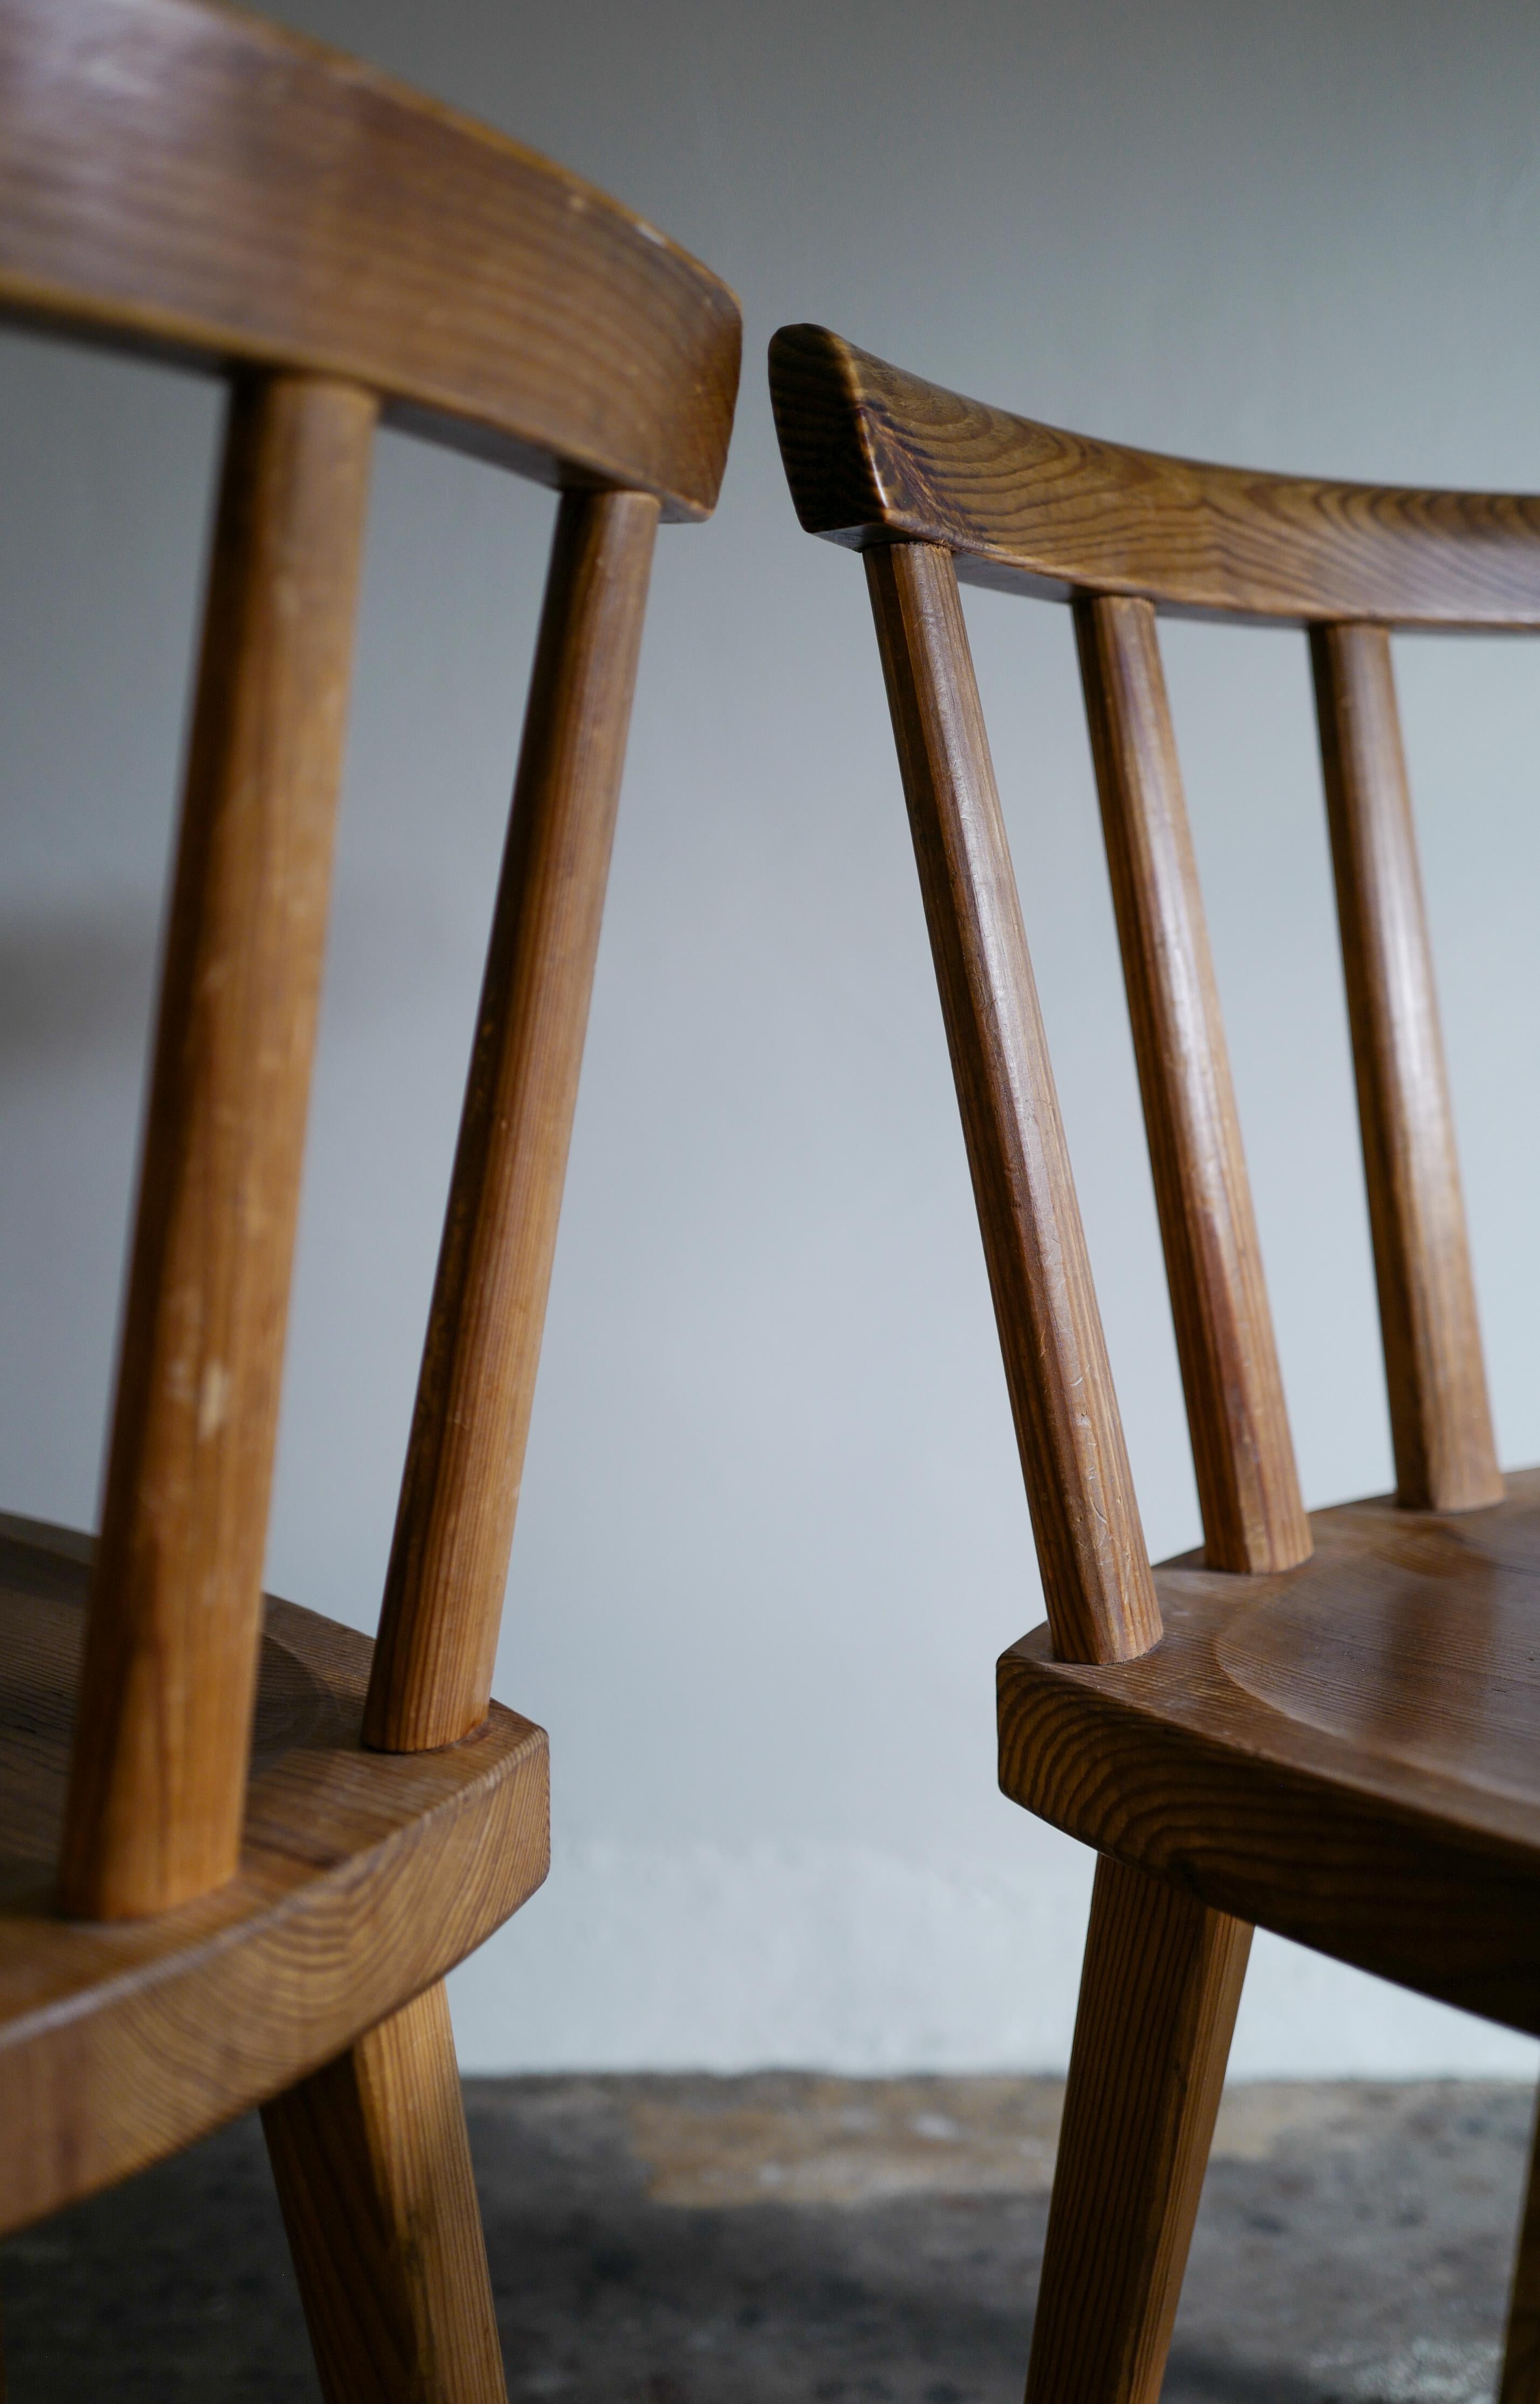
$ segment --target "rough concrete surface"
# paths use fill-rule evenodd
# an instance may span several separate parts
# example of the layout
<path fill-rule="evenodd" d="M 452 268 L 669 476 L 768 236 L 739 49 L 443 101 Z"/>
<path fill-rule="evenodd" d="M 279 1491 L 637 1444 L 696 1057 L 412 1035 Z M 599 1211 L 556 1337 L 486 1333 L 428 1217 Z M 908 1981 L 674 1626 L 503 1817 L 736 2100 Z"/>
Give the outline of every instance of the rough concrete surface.
<path fill-rule="evenodd" d="M 512 2398 L 612 2404 L 1019 2404 L 1062 2089 L 1054 2081 L 942 2077 L 871 2081 L 765 2073 L 748 2077 L 557 2077 L 468 2081 L 468 2109 Z M 1226 2097 L 1164 2392 L 1167 2404 L 1474 2404 L 1491 2396 L 1532 2109 L 1529 2090 L 1502 2084 L 1244 2086 Z M 257 2123 L 248 2118 L 133 2183 L 10 2241 L 0 2252 L 11 2404 L 157 2399 L 157 2404 L 314 2404 L 318 2395 Z"/>

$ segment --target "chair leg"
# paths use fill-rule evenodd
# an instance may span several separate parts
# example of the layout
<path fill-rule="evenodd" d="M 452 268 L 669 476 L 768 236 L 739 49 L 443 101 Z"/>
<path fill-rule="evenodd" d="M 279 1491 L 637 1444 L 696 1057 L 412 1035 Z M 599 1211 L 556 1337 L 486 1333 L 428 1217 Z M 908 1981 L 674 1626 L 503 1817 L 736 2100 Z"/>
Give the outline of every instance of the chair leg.
<path fill-rule="evenodd" d="M 1027 2383 L 1028 2404 L 1157 2404 L 1250 1947 L 1252 1928 L 1105 1857 L 1098 1865 Z"/>
<path fill-rule="evenodd" d="M 1498 2404 L 1540 2404 L 1540 2121 L 1538 2117 L 1531 2152 L 1528 2186 L 1519 2241 L 1508 2316 L 1504 2364 Z"/>
<path fill-rule="evenodd" d="M 351 2049 L 263 2108 L 264 2128 L 326 2404 L 506 2404 L 506 2387 L 445 1989 L 441 1982 L 354 2043 Z"/>

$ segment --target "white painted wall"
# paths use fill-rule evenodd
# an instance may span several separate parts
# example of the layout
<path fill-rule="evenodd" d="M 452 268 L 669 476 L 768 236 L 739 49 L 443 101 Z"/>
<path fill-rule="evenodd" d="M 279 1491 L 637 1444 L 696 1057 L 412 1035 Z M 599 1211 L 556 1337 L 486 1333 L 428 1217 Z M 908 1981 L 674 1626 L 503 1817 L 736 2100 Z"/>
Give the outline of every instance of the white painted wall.
<path fill-rule="evenodd" d="M 824 0 L 288 1 L 291 21 L 368 54 L 583 170 L 702 253 L 743 295 L 748 332 L 741 425 L 717 521 L 662 538 L 498 1683 L 553 1732 L 556 1865 L 549 1887 L 456 1980 L 464 2058 L 482 2068 L 811 2062 L 857 2069 L 1063 2063 L 1089 1864 L 992 1790 L 992 1660 L 1039 1612 L 1031 1545 L 859 568 L 796 530 L 773 447 L 761 360 L 777 322 L 809 316 L 960 387 L 1106 435 L 1285 468 L 1521 487 L 1539 483 L 1540 17 L 1524 5 L 1091 0 Z M 92 1517 L 148 995 L 217 412 L 202 385 L 10 339 L 0 353 L 7 531 L 0 574 L 0 1501 L 83 1521 Z M 382 448 L 270 1572 L 280 1590 L 368 1625 L 385 1558 L 549 520 L 550 496 L 389 437 Z M 1385 1485 L 1389 1456 L 1303 647 L 1293 636 L 1174 627 L 1167 648 L 1302 1468 L 1312 1502 Z M 1540 657 L 1522 644 L 1398 648 L 1504 1459 L 1540 1455 L 1536 1278 Z M 972 595 L 968 608 L 1151 1544 L 1190 1544 L 1198 1526 L 1067 623 L 1061 611 Z M 1534 2048 L 1267 1941 L 1258 1948 L 1235 2056 L 1245 2073 L 1531 2068 Z"/>

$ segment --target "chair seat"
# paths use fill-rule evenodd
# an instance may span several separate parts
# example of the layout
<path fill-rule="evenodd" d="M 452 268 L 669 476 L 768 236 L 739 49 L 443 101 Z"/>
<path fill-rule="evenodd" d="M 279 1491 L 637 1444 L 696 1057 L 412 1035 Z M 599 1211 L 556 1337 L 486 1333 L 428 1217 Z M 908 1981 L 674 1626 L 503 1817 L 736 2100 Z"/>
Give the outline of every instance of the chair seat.
<path fill-rule="evenodd" d="M 1314 1557 L 1291 1572 L 1251 1577 L 1205 1571 L 1197 1553 L 1162 1564 L 1155 1574 L 1166 1635 L 1155 1651 L 1132 1662 L 1097 1668 L 1054 1661 L 1045 1628 L 1006 1651 L 999 1665 L 1001 1786 L 1009 1796 L 1082 1841 L 1185 1889 L 1216 1908 L 1519 2029 L 1540 2034 L 1540 1469 L 1511 1476 L 1501 1504 L 1459 1516 L 1412 1512 L 1378 1498 L 1311 1515 Z"/>
<path fill-rule="evenodd" d="M 355 1632 L 284 1601 L 268 1600 L 241 1871 L 215 1894 L 150 1920 L 109 1924 L 63 1922 L 51 1909 L 90 1552 L 89 1538 L 0 1516 L 0 2234 L 162 2158 L 292 2084 L 425 1989 L 483 1940 L 542 1882 L 548 1862 L 548 1787 L 545 1732 L 497 1704 L 474 1738 L 437 1752 L 390 1755 L 362 1751 L 358 1737 L 372 1646 Z"/>

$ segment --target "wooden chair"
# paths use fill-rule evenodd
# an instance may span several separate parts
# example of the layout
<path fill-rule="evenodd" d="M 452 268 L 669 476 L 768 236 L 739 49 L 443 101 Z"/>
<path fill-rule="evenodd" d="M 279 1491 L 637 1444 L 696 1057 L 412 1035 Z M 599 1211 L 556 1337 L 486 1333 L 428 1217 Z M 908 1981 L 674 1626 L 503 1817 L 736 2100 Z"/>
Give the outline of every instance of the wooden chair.
<path fill-rule="evenodd" d="M 1197 465 L 1082 439 L 958 398 L 806 326 L 776 336 L 770 370 L 783 454 L 802 525 L 864 553 L 1042 1573 L 1047 1623 L 1000 1661 L 1000 1781 L 1006 1794 L 1100 1853 L 1027 2391 L 1034 2404 L 1145 2404 L 1158 2396 L 1254 1923 L 1516 2029 L 1540 2032 L 1540 1473 L 1498 1474 L 1391 668 L 1391 627 L 1540 628 L 1540 499 L 1350 487 Z M 1394 1439 L 1397 1493 L 1307 1516 L 1299 1494 L 1157 639 L 1159 611 L 1304 625 L 1313 664 Z M 1072 605 L 1204 1528 L 1203 1550 L 1150 1571 L 1118 1419 L 960 605 L 958 576 Z M 1504 2404 L 1540 2398 L 1540 2182 L 1533 2177 L 1502 2390 Z"/>
<path fill-rule="evenodd" d="M 11 320 L 215 371 L 231 388 L 99 1543 L 10 1519 L 0 1545 L 0 2230 L 7 2231 L 120 2178 L 260 2104 L 326 2397 L 483 2404 L 505 2388 L 442 1979 L 540 1884 L 548 1861 L 545 1735 L 489 1697 L 656 524 L 710 513 L 730 431 L 741 329 L 732 296 L 695 262 L 583 181 L 342 57 L 199 0 L 0 0 L 0 308 Z M 379 417 L 563 491 L 378 1643 L 261 1592 L 265 1530 L 371 443 Z"/>

